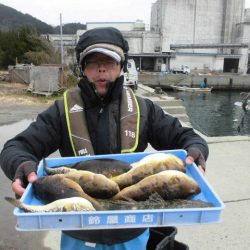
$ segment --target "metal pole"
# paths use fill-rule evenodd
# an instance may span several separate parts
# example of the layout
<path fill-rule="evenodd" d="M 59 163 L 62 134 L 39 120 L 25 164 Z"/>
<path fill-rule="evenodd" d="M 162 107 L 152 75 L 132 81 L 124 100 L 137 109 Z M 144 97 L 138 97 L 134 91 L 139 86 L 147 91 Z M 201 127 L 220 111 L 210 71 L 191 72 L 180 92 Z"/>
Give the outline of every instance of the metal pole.
<path fill-rule="evenodd" d="M 197 43 L 196 42 L 196 21 L 197 15 L 196 17 L 197 13 L 197 1 L 195 0 L 194 5 L 195 3 L 194 10 L 194 14 L 193 29 L 193 44 Z M 194 50 L 193 48 L 193 52 L 194 54 Z"/>
<path fill-rule="evenodd" d="M 62 34 L 63 36 L 62 29 L 62 15 L 60 12 L 60 33 L 61 47 L 61 84 L 63 84 L 63 62 L 64 64 L 63 57 L 63 41 Z"/>

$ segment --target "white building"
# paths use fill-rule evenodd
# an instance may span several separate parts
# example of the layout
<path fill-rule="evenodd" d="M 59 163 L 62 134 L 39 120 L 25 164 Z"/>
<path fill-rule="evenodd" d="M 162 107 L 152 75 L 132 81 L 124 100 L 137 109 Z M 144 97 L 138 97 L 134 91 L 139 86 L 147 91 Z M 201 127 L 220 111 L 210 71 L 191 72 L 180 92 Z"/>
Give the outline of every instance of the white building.
<path fill-rule="evenodd" d="M 129 56 L 135 60 L 136 64 L 141 70 L 160 71 L 162 64 L 166 64 L 166 68 L 169 69 L 183 65 L 189 66 L 191 70 L 229 72 L 234 73 L 246 73 L 248 68 L 249 41 L 250 35 L 250 9 L 244 10 L 245 0 L 157 0 L 152 5 L 150 31 L 146 30 L 145 25 L 142 21 L 138 20 L 135 22 L 92 22 L 86 23 L 87 30 L 97 27 L 114 27 L 120 29 L 129 44 Z M 72 40 L 76 42 L 79 38 L 86 30 L 79 30 Z"/>
<path fill-rule="evenodd" d="M 99 27 L 113 27 L 119 29 L 121 31 L 130 31 L 134 29 L 134 26 L 135 22 L 87 22 L 86 24 L 87 30 Z"/>
<path fill-rule="evenodd" d="M 244 10 L 245 0 L 179 0 L 159 0 L 152 4 L 151 15 L 151 30 L 159 32 L 161 41 L 161 53 L 175 51 L 175 57 L 171 58 L 169 67 L 179 66 L 184 64 L 188 66 L 192 69 L 204 69 L 228 72 L 236 72 L 245 73 L 247 68 L 248 60 L 248 53 L 249 35 L 243 39 L 243 30 L 242 25 L 244 22 Z"/>

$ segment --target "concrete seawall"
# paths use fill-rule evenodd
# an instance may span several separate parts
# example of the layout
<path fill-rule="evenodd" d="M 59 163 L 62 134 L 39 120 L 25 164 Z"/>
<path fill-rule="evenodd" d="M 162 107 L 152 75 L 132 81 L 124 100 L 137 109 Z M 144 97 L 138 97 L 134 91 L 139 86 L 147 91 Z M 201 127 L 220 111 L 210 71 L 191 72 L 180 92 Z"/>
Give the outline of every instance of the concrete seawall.
<path fill-rule="evenodd" d="M 179 83 L 185 83 L 190 84 L 193 82 L 195 87 L 199 87 L 200 82 L 206 78 L 208 87 L 213 87 L 214 90 L 241 90 L 246 91 L 250 90 L 250 75 L 225 74 L 214 75 L 208 74 L 191 74 L 187 75 L 183 74 L 166 74 L 165 76 L 161 76 L 159 71 L 158 73 L 154 72 L 143 72 L 139 74 L 139 82 L 145 85 L 153 87 L 153 88 L 160 85 L 163 88 L 167 89 L 171 89 L 171 85 Z"/>
<path fill-rule="evenodd" d="M 167 95 L 167 94 L 163 92 L 162 94 L 157 94 L 154 89 L 145 85 L 141 84 L 138 85 L 138 89 L 136 92 L 137 95 L 147 98 L 154 102 L 156 104 L 160 106 L 166 113 L 171 115 L 177 118 L 182 122 L 186 123 L 186 125 L 191 126 L 189 118 L 186 112 L 186 109 L 184 105 L 183 106 L 183 101 L 174 97 L 171 97 Z"/>

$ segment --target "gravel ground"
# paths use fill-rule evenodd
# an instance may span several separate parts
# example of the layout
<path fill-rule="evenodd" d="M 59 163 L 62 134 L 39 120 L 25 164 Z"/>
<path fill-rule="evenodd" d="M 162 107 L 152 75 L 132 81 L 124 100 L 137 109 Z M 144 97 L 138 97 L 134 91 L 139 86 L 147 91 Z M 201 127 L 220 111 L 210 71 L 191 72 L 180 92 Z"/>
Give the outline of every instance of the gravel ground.
<path fill-rule="evenodd" d="M 28 86 L 25 84 L 16 83 L 0 82 L 0 101 L 1 105 L 0 114 L 0 125 L 10 124 L 19 121 L 23 119 L 30 119 L 35 117 L 40 112 L 46 109 L 50 104 L 54 102 L 55 98 L 53 97 L 35 96 L 27 92 L 26 90 Z"/>

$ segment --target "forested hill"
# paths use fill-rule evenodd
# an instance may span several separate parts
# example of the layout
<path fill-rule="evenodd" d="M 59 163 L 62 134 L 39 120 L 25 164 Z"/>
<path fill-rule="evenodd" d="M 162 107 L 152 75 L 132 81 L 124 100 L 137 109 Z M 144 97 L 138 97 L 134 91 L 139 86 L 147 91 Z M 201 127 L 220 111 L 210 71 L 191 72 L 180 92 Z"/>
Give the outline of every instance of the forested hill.
<path fill-rule="evenodd" d="M 0 4 L 0 31 L 15 31 L 19 30 L 22 26 L 30 26 L 36 28 L 37 32 L 41 34 L 52 34 L 56 33 L 59 34 L 60 32 L 60 26 L 53 27 L 53 26 L 46 24 L 48 23 L 43 22 L 28 14 L 24 14 L 20 12 L 13 8 Z M 63 33 L 66 34 L 75 34 L 78 28 L 79 29 L 85 29 L 86 25 L 78 23 L 70 23 L 68 24 L 64 24 L 63 27 Z"/>
<path fill-rule="evenodd" d="M 1 4 L 0 5 L 0 30 L 3 31 L 15 31 L 19 30 L 22 26 L 30 26 L 35 27 L 38 32 L 41 33 L 54 33 L 54 31 L 53 27 L 27 14 L 24 14 L 14 9 Z"/>
<path fill-rule="evenodd" d="M 63 34 L 76 34 L 77 30 L 81 29 L 82 30 L 86 29 L 86 25 L 85 24 L 77 23 L 66 23 L 68 24 L 64 24 L 62 28 L 63 28 Z M 60 27 L 59 25 L 55 27 L 54 28 L 54 33 L 59 34 L 60 32 Z"/>

